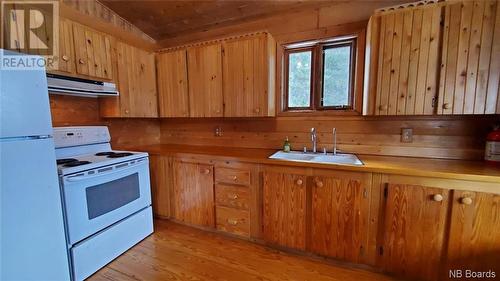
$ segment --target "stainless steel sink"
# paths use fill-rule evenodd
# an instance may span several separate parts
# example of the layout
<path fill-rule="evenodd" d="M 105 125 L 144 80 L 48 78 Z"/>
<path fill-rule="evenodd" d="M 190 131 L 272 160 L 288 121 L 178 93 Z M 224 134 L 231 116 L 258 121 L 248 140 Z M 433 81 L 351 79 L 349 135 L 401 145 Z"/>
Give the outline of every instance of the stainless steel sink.
<path fill-rule="evenodd" d="M 290 161 L 304 162 L 313 163 L 332 164 L 351 165 L 360 166 L 364 165 L 363 163 L 356 155 L 352 154 L 338 153 L 335 155 L 331 154 L 309 153 L 305 153 L 297 151 L 293 151 L 289 152 L 278 151 L 269 157 L 271 159 L 276 159 Z"/>

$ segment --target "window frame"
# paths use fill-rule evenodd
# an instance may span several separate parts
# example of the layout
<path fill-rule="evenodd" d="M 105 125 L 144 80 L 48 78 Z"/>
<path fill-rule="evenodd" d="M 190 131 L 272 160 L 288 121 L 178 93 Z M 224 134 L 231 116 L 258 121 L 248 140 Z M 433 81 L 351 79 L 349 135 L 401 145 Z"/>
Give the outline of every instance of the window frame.
<path fill-rule="evenodd" d="M 348 39 L 340 40 L 335 42 L 325 43 L 320 43 L 318 47 L 321 54 L 319 56 L 319 62 L 320 66 L 318 68 L 318 89 L 316 93 L 316 110 L 352 110 L 354 107 L 355 74 L 356 64 L 356 38 L 350 38 Z M 349 71 L 349 87 L 348 96 L 349 106 L 326 106 L 322 105 L 322 99 L 324 99 L 324 70 L 325 66 L 324 64 L 325 50 L 330 49 L 337 47 L 342 47 L 346 46 L 350 46 Z"/>
<path fill-rule="evenodd" d="M 335 116 L 339 115 L 356 116 L 362 115 L 363 99 L 363 87 L 365 52 L 366 28 L 363 23 L 343 27 L 344 32 L 339 32 L 335 30 L 328 32 L 327 36 L 320 38 L 296 36 L 291 37 L 286 41 L 279 42 L 278 54 L 281 71 L 278 77 L 280 82 L 280 91 L 276 92 L 279 105 L 277 115 L 280 116 L 304 116 L 305 113 L 309 116 Z M 322 64 L 322 47 L 342 44 L 347 42 L 351 44 L 350 85 L 349 99 L 350 103 L 350 107 L 325 106 L 321 106 L 321 98 L 323 89 Z M 289 54 L 297 50 L 312 50 L 312 55 L 311 96 L 313 100 L 310 107 L 301 108 L 293 107 L 288 107 L 288 102 Z"/>
<path fill-rule="evenodd" d="M 315 53 L 312 47 L 305 46 L 307 47 L 301 47 L 290 49 L 285 52 L 285 76 L 284 74 L 285 79 L 284 84 L 285 82 L 285 89 L 284 102 L 286 105 L 287 110 L 296 111 L 313 110 L 315 101 L 314 100 L 314 95 L 312 94 L 315 90 L 315 83 L 312 81 L 315 81 L 315 75 L 314 71 L 315 67 Z M 306 51 L 311 51 L 311 69 L 310 84 L 310 88 L 309 107 L 289 107 L 288 103 L 289 101 L 289 60 L 290 54 L 304 52 Z"/>

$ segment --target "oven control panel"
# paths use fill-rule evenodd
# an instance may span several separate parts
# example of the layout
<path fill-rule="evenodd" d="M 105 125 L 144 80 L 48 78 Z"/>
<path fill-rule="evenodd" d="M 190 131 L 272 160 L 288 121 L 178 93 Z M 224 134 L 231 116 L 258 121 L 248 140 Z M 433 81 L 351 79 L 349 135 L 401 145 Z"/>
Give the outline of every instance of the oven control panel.
<path fill-rule="evenodd" d="M 81 127 L 55 127 L 53 136 L 56 149 L 57 148 L 67 147 L 101 143 L 106 143 L 110 141 L 110 135 L 107 126 L 83 126 Z"/>

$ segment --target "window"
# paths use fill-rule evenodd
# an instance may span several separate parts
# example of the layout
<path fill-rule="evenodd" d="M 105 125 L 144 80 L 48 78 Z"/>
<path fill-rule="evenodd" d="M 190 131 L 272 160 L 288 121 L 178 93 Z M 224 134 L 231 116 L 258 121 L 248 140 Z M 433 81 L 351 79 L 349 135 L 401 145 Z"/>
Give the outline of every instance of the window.
<path fill-rule="evenodd" d="M 356 68 L 355 61 L 357 52 L 356 45 L 356 37 L 351 36 L 338 39 L 292 44 L 285 47 L 285 73 L 284 77 L 285 81 L 284 106 L 284 111 L 317 111 L 326 110 L 353 111 L 356 102 L 354 85 Z"/>

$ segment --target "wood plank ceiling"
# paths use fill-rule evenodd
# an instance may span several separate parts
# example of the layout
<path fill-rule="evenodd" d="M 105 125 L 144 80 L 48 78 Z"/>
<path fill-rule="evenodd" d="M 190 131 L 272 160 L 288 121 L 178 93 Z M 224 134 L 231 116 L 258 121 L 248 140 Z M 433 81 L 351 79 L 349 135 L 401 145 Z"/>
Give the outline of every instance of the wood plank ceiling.
<path fill-rule="evenodd" d="M 265 17 L 276 13 L 298 11 L 298 10 L 316 8 L 328 5 L 345 3 L 346 1 L 335 0 L 336 1 L 314 0 L 298 1 L 292 0 L 282 1 L 274 0 L 232 1 L 212 0 L 194 1 L 190 0 L 182 1 L 141 1 L 119 0 L 99 0 L 105 5 L 124 18 L 155 39 L 160 40 L 184 34 L 208 30 L 213 28 L 226 26 Z"/>

